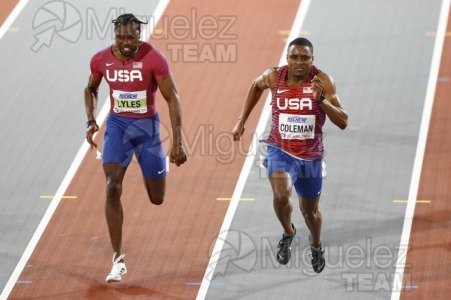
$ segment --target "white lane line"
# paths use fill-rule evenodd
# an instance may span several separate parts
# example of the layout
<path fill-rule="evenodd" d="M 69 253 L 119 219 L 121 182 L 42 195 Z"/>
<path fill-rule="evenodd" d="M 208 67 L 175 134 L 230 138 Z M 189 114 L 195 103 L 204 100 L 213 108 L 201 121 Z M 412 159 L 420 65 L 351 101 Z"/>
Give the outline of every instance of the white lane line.
<path fill-rule="evenodd" d="M 270 117 L 271 111 L 270 100 L 271 102 L 271 93 L 269 93 L 266 99 L 263 110 L 261 115 L 246 158 L 238 180 L 233 193 L 232 198 L 222 224 L 218 238 L 217 238 L 198 293 L 197 299 L 205 299 L 209 287 L 213 278 L 216 266 L 229 230 L 246 182 L 254 162 L 255 157 L 257 154 L 259 137 L 263 134 Z M 289 42 L 297 37 L 303 25 L 311 0 L 302 0 L 299 7 L 287 41 L 280 58 L 279 65 L 285 64 L 286 52 Z"/>
<path fill-rule="evenodd" d="M 20 0 L 16 5 L 9 15 L 0 28 L 0 41 L 4 35 L 8 30 L 13 23 L 29 1 L 30 0 Z"/>
<path fill-rule="evenodd" d="M 11 292 L 19 277 L 25 267 L 35 248 L 49 222 L 77 171 L 83 159 L 86 155 L 90 145 L 84 140 L 81 146 L 68 171 L 65 176 L 54 197 L 30 241 L 15 269 L 13 272 L 0 296 L 0 300 L 6 300 Z M 157 24 L 168 4 L 170 0 L 160 0 L 154 12 L 155 24 Z M 99 124 L 103 124 L 109 111 L 109 105 L 110 103 L 109 98 L 107 98 L 97 118 Z M 148 36 L 144 40 L 148 40 L 152 32 L 152 26 L 147 32 Z"/>
<path fill-rule="evenodd" d="M 440 64 L 442 53 L 451 0 L 443 0 L 442 3 L 440 15 L 431 66 L 428 83 L 419 136 L 414 164 L 412 174 L 407 206 L 404 221 L 400 243 L 397 262 L 396 269 L 393 279 L 392 293 L 391 300 L 397 300 L 400 298 L 401 292 L 403 285 L 404 270 L 407 256 L 405 252 L 407 249 L 409 242 L 413 218 L 417 197 L 424 155 L 435 93 Z"/>

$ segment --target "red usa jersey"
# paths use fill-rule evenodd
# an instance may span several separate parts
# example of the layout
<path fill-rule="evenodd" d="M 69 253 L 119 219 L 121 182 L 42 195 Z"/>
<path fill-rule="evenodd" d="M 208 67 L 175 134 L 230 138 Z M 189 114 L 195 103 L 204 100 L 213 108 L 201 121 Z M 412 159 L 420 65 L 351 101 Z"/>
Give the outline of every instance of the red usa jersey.
<path fill-rule="evenodd" d="M 290 154 L 302 159 L 309 160 L 318 159 L 323 157 L 324 153 L 322 128 L 325 122 L 326 114 L 314 99 L 311 87 L 311 79 L 319 72 L 314 65 L 310 71 L 310 77 L 308 81 L 297 88 L 291 88 L 286 85 L 286 79 L 288 70 L 288 66 L 286 65 L 279 68 L 278 80 L 272 92 L 272 120 L 269 138 L 265 142 L 270 145 L 275 146 Z"/>
<path fill-rule="evenodd" d="M 166 78 L 170 73 L 169 67 L 166 59 L 161 52 L 146 42 L 142 42 L 137 53 L 129 60 L 124 63 L 113 55 L 111 47 L 102 50 L 93 56 L 90 65 L 92 76 L 96 78 L 104 77 L 110 88 L 110 95 L 111 113 L 125 117 L 136 118 L 145 118 L 154 116 L 157 112 L 155 100 L 155 94 L 158 87 L 156 81 Z"/>

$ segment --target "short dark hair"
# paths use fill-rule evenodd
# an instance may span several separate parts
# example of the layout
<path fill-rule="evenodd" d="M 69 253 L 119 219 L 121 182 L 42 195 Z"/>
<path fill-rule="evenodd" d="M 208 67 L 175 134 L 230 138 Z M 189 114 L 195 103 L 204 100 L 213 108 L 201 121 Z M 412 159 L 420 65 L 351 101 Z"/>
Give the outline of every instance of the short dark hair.
<path fill-rule="evenodd" d="M 302 46 L 306 46 L 310 48 L 312 53 L 313 53 L 313 45 L 308 39 L 300 37 L 298 37 L 290 42 L 288 46 L 287 51 L 289 50 L 291 46 L 296 45 Z"/>
<path fill-rule="evenodd" d="M 123 25 L 134 24 L 137 28 L 140 33 L 141 31 L 141 24 L 146 24 L 149 22 L 145 22 L 141 21 L 132 14 L 124 14 L 119 16 L 114 20 L 112 22 L 114 25 L 114 30 L 116 30 L 120 25 L 125 26 Z"/>

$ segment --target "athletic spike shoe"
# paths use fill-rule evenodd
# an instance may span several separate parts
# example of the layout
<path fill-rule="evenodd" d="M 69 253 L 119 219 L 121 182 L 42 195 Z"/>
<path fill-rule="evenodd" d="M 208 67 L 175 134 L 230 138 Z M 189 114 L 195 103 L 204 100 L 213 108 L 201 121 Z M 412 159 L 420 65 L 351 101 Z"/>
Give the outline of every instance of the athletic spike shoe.
<path fill-rule="evenodd" d="M 284 234 L 278 245 L 279 250 L 280 249 L 277 253 L 277 260 L 280 264 L 285 265 L 288 263 L 291 257 L 291 245 L 292 241 L 296 234 L 296 230 L 295 225 L 291 224 L 294 231 L 293 235 L 289 236 L 287 236 Z"/>
<path fill-rule="evenodd" d="M 324 252 L 325 252 L 320 245 L 317 249 L 311 246 L 311 254 L 308 256 L 311 258 L 311 262 L 313 269 L 316 273 L 321 273 L 325 267 L 325 263 Z M 311 240 L 311 235 L 309 238 L 310 242 Z"/>
<path fill-rule="evenodd" d="M 124 262 L 119 262 L 125 257 L 125 253 L 119 256 L 115 259 L 115 257 L 117 253 L 114 253 L 113 256 L 112 263 L 113 261 L 113 266 L 110 273 L 109 274 L 106 278 L 106 282 L 110 283 L 115 282 L 120 282 L 122 278 L 122 275 L 126 274 L 127 270 Z"/>

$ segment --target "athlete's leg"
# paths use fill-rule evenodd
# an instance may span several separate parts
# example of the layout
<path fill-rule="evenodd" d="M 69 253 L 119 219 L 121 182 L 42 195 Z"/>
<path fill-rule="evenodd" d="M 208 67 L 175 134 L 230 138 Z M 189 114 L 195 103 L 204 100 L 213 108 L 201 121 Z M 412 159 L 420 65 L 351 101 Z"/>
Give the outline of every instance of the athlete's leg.
<path fill-rule="evenodd" d="M 122 232 L 123 216 L 123 211 L 120 198 L 122 193 L 122 184 L 126 169 L 119 163 L 105 163 L 103 167 L 106 178 L 106 197 L 105 212 L 108 228 L 113 249 L 117 254 L 117 258 L 121 253 Z"/>
<path fill-rule="evenodd" d="M 271 146 L 269 146 L 267 150 L 267 166 L 269 178 L 273 193 L 273 206 L 276 214 L 284 230 L 285 235 L 291 235 L 295 233 L 291 222 L 291 214 L 293 207 L 292 203 L 290 199 L 292 192 L 292 183 L 294 179 L 290 173 L 292 166 L 292 158 L 279 149 Z"/>
<path fill-rule="evenodd" d="M 322 187 L 323 176 L 322 169 L 322 159 L 310 161 L 299 161 L 297 171 L 297 179 L 294 183 L 294 186 L 298 195 L 300 209 L 306 224 L 310 231 L 311 239 L 311 246 L 318 248 L 321 244 L 321 235 L 322 215 L 318 208 Z"/>
<path fill-rule="evenodd" d="M 277 171 L 272 173 L 269 177 L 273 193 L 273 204 L 275 212 L 283 228 L 286 235 L 291 235 L 295 233 L 291 224 L 291 214 L 293 207 L 290 197 L 292 192 L 292 181 L 289 173 L 281 171 Z"/>
<path fill-rule="evenodd" d="M 134 152 L 140 165 L 143 176 L 144 183 L 149 199 L 152 204 L 159 205 L 163 204 L 166 187 L 166 160 L 160 136 L 160 128 L 159 115 L 157 114 L 150 118 L 138 120 L 128 129 L 127 134 L 133 136 Z"/>
<path fill-rule="evenodd" d="M 146 178 L 144 176 L 144 182 L 148 195 L 149 199 L 151 203 L 156 205 L 160 205 L 163 203 L 165 194 L 166 186 L 166 177 L 154 179 Z"/>
<path fill-rule="evenodd" d="M 312 238 L 310 242 L 312 247 L 318 248 L 321 244 L 321 235 L 322 217 L 321 213 L 318 208 L 320 198 L 319 196 L 311 199 L 305 199 L 299 195 L 300 208 L 306 224 L 309 229 Z"/>

